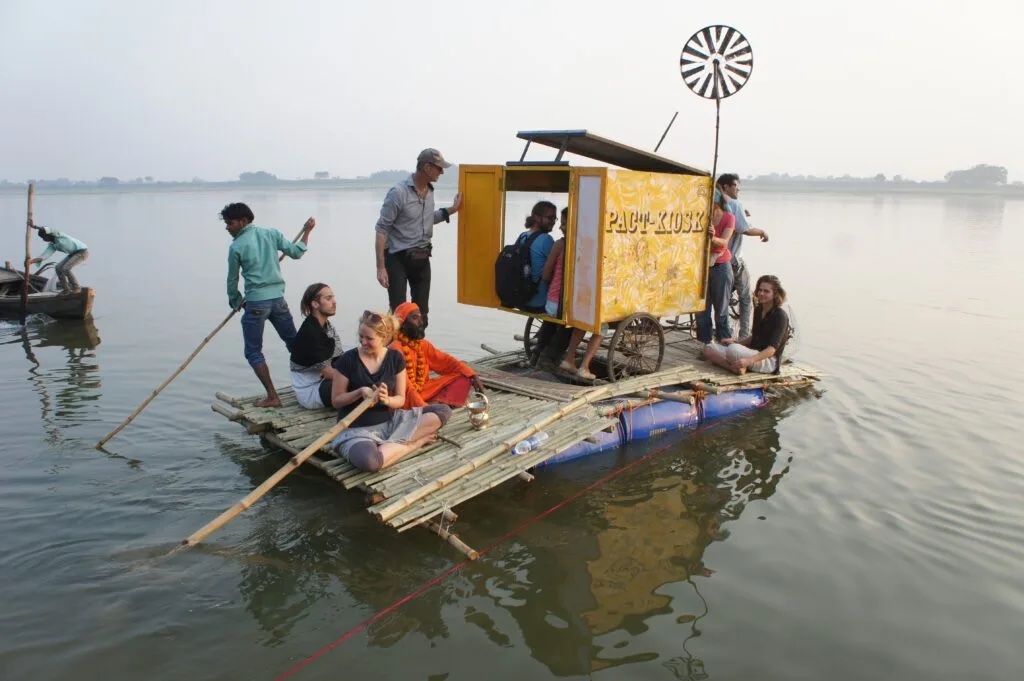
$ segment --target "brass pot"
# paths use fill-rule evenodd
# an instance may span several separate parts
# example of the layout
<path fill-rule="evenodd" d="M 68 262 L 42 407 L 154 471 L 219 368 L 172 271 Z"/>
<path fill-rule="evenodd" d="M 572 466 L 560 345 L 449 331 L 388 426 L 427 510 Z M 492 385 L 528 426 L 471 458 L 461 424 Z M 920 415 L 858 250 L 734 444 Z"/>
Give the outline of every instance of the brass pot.
<path fill-rule="evenodd" d="M 482 392 L 476 391 L 471 394 L 466 406 L 470 413 L 469 418 L 471 424 L 474 429 L 480 430 L 488 426 L 489 418 L 489 400 Z"/>

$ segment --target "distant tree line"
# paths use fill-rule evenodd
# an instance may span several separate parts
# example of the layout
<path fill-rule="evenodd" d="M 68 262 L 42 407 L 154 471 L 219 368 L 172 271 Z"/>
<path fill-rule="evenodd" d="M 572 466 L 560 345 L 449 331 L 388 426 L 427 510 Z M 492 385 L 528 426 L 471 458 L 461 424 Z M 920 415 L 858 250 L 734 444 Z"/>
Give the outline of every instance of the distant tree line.
<path fill-rule="evenodd" d="M 906 179 L 901 175 L 895 175 L 890 179 L 882 172 L 869 177 L 858 177 L 847 174 L 840 176 L 791 175 L 786 173 L 771 173 L 748 178 L 756 182 L 773 183 L 799 182 L 812 183 L 845 183 L 849 184 L 872 183 L 897 183 L 939 185 L 943 182 L 920 182 Z M 980 164 L 971 168 L 949 171 L 944 176 L 944 183 L 966 187 L 989 187 L 1004 186 L 1008 184 L 1008 170 L 1004 167 L 985 164 Z"/>
<path fill-rule="evenodd" d="M 372 173 L 369 177 L 370 181 L 385 183 L 389 183 L 401 181 L 411 174 L 411 171 L 405 170 L 383 170 Z"/>
<path fill-rule="evenodd" d="M 945 181 L 951 184 L 967 186 L 981 186 L 1006 185 L 1009 173 L 1005 167 L 981 164 L 969 169 L 949 171 L 944 177 Z"/>

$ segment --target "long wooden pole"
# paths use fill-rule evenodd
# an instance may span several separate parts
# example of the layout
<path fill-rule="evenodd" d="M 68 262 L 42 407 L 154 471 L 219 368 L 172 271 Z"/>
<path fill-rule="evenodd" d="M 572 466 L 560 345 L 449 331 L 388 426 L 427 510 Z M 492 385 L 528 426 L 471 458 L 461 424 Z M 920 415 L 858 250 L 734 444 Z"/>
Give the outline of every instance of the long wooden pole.
<path fill-rule="evenodd" d="M 29 183 L 27 199 L 27 215 L 25 239 L 24 279 L 21 296 L 20 315 L 20 324 L 24 327 L 26 323 L 28 295 L 30 284 L 30 267 L 31 233 L 34 222 L 33 212 L 34 192 L 34 183 Z"/>
<path fill-rule="evenodd" d="M 365 411 L 375 403 L 376 395 L 365 399 L 359 404 L 342 420 L 299 453 L 294 456 L 284 466 L 245 497 L 208 524 L 204 526 L 182 541 L 172 553 L 186 549 L 199 543 L 251 506 L 322 447 L 347 428 Z"/>
<path fill-rule="evenodd" d="M 123 421 L 117 427 L 102 438 L 96 445 L 96 449 L 101 449 L 103 445 L 115 436 L 128 425 L 158 396 L 160 392 L 185 370 L 189 364 L 221 329 L 227 324 L 244 304 L 244 299 L 238 308 L 232 310 L 226 318 L 206 336 L 198 346 L 174 372 L 162 383 Z M 305 231 L 304 227 L 292 241 L 293 244 L 300 239 Z M 285 257 L 282 253 L 279 259 L 279 263 Z"/>

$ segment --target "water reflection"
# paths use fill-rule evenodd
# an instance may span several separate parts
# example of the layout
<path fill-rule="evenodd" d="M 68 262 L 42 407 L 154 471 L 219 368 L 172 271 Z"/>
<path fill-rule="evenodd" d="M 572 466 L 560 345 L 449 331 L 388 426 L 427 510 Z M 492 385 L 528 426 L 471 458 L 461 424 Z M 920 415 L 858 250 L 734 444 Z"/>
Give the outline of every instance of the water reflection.
<path fill-rule="evenodd" d="M 245 514 L 250 528 L 237 552 L 241 560 L 239 587 L 248 611 L 268 637 L 262 643 L 271 647 L 286 643 L 296 624 L 305 619 L 318 604 L 343 602 L 339 609 L 354 607 L 365 617 L 390 605 L 427 576 L 451 565 L 451 557 L 433 534 L 411 532 L 401 536 L 381 526 L 367 514 L 360 494 L 349 492 L 317 472 L 304 469 L 291 476 Z M 425 594 L 428 604 L 415 616 L 401 609 L 366 632 L 374 646 L 388 647 L 415 631 L 430 638 L 450 635 L 442 614 L 443 607 L 456 600 L 442 588 Z M 288 460 L 281 452 L 271 453 L 250 441 L 238 441 L 229 437 L 214 436 L 218 449 L 237 464 L 255 488 Z"/>
<path fill-rule="evenodd" d="M 28 363 L 28 380 L 39 399 L 41 418 L 48 443 L 58 445 L 65 441 L 67 430 L 91 420 L 101 393 L 101 383 L 96 349 L 100 343 L 99 332 L 93 320 L 56 320 L 43 316 L 32 315 L 24 328 L 13 327 L 8 343 L 21 345 Z M 62 352 L 49 352 L 49 348 L 59 348 Z"/>
<path fill-rule="evenodd" d="M 494 600 L 515 618 L 533 655 L 556 675 L 589 674 L 614 667 L 658 661 L 680 679 L 707 679 L 703 661 L 690 650 L 691 642 L 700 636 L 699 621 L 714 610 L 700 592 L 699 583 L 715 573 L 708 563 L 707 549 L 712 543 L 728 539 L 727 523 L 738 520 L 751 501 L 770 498 L 789 469 L 789 461 L 779 462 L 780 445 L 777 424 L 789 412 L 790 404 L 778 403 L 740 422 L 681 442 L 675 449 L 580 501 L 579 513 L 544 519 L 540 543 L 532 539 L 521 552 L 511 552 L 504 586 L 511 594 Z M 666 659 L 664 641 L 674 636 L 665 623 L 672 614 L 678 627 L 676 655 Z M 560 584 L 554 593 L 535 590 L 531 584 Z M 482 591 L 496 597 L 498 590 L 490 584 Z M 561 533 L 553 524 L 563 524 Z"/>
<path fill-rule="evenodd" d="M 693 644 L 701 636 L 700 621 L 715 612 L 700 590 L 701 581 L 714 576 L 707 552 L 709 545 L 729 538 L 727 523 L 738 520 L 752 501 L 771 497 L 789 470 L 789 460 L 779 462 L 778 422 L 788 414 L 793 400 L 779 402 L 739 422 L 680 440 L 671 450 L 575 501 L 387 615 L 364 631 L 370 647 L 390 648 L 412 634 L 454 645 L 473 627 L 500 649 L 522 645 L 555 676 L 586 674 L 641 663 L 657 663 L 680 679 L 706 679 L 709 674 Z M 245 539 L 236 551 L 240 559 L 239 586 L 247 610 L 267 635 L 264 646 L 287 644 L 298 623 L 323 610 L 352 613 L 333 625 L 335 634 L 394 604 L 430 578 L 452 567 L 459 559 L 431 533 L 414 531 L 400 535 L 383 528 L 364 512 L 361 498 L 314 472 L 298 472 L 247 513 Z M 255 487 L 287 460 L 264 450 L 251 439 L 216 436 L 216 447 L 239 466 Z M 485 514 L 520 513 L 529 518 L 547 509 L 552 495 L 532 493 L 550 472 L 546 472 L 531 487 L 509 487 L 465 512 L 467 518 Z M 482 524 L 459 528 L 470 544 L 483 544 Z M 626 461 L 670 443 L 664 439 L 619 455 Z M 573 493 L 586 481 L 549 480 Z M 665 640 L 677 641 L 667 652 Z"/>
<path fill-rule="evenodd" d="M 1002 229 L 1006 205 L 1005 197 L 994 195 L 950 194 L 943 197 L 944 215 L 944 225 L 947 230 L 967 231 L 973 234 L 997 234 Z"/>

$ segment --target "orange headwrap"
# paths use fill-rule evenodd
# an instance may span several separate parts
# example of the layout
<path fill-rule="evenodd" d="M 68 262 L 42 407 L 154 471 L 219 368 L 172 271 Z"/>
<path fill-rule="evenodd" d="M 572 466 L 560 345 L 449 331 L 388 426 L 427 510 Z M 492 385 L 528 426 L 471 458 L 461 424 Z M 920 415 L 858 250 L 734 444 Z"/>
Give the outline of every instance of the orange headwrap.
<path fill-rule="evenodd" d="M 420 309 L 416 303 L 412 302 L 404 302 L 395 308 L 394 313 L 400 323 L 404 323 L 404 322 L 409 314 Z"/>

